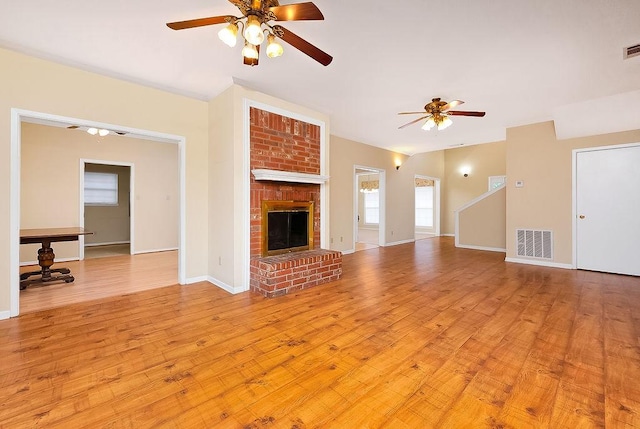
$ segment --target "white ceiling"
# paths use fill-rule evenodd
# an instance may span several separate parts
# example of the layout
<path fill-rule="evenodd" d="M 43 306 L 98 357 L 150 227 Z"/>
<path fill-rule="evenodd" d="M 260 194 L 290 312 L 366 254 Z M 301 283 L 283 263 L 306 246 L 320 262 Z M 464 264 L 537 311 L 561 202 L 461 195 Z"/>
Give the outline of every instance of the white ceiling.
<path fill-rule="evenodd" d="M 479 0 L 445 1 L 418 0 L 386 1 L 344 0 L 313 0 L 325 16 L 325 21 L 282 22 L 283 26 L 332 55 L 335 60 L 326 68 L 283 42 L 285 55 L 274 60 L 262 56 L 258 67 L 243 66 L 240 45 L 230 49 L 216 37 L 221 25 L 178 31 L 169 30 L 164 23 L 218 15 L 239 15 L 238 9 L 226 0 L 66 0 L 58 3 L 47 0 L 0 1 L 0 45 L 30 54 L 206 100 L 211 99 L 235 82 L 330 115 L 332 134 L 369 144 L 411 154 L 456 146 L 504 140 L 507 127 L 554 119 L 554 114 L 596 99 L 618 100 L 640 88 L 640 56 L 623 62 L 623 48 L 640 43 L 640 0 Z M 486 110 L 485 118 L 453 117 L 454 124 L 446 130 L 424 132 L 418 124 L 401 130 L 397 127 L 412 119 L 396 112 L 419 110 L 434 97 L 465 100 L 458 110 Z M 614 107 L 639 110 L 639 103 Z M 586 121 L 592 122 L 599 117 L 596 110 Z"/>

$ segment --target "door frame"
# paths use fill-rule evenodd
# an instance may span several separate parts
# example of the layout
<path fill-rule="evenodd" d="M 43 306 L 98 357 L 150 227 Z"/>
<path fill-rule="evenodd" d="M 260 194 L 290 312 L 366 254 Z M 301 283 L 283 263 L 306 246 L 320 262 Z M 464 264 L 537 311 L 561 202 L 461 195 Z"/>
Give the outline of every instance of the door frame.
<path fill-rule="evenodd" d="M 435 177 L 426 175 L 416 174 L 415 175 L 414 179 L 418 178 L 423 179 L 428 179 L 434 181 L 434 208 L 433 206 L 434 213 L 433 220 L 434 224 L 433 231 L 434 236 L 440 236 L 440 221 L 441 223 L 440 214 L 441 182 L 440 178 Z M 414 183 L 414 212 L 416 203 L 415 200 L 415 180 Z M 415 230 L 416 226 L 414 217 L 414 241 L 415 239 Z"/>
<path fill-rule="evenodd" d="M 354 164 L 353 173 L 353 186 L 354 190 L 353 211 L 353 217 L 352 252 L 355 252 L 358 227 L 357 215 L 358 213 L 358 200 L 359 196 L 358 181 L 358 176 L 361 174 L 356 171 L 358 170 L 367 170 L 371 172 L 371 174 L 379 174 L 379 230 L 378 245 L 384 247 L 386 243 L 385 227 L 386 223 L 386 202 L 386 170 L 374 167 L 359 165 Z"/>
<path fill-rule="evenodd" d="M 135 179 L 135 164 L 131 162 L 123 162 L 103 160 L 89 159 L 81 158 L 79 172 L 80 176 L 79 181 L 79 226 L 84 228 L 85 224 L 85 212 L 84 189 L 84 175 L 87 164 L 91 164 L 129 167 L 129 222 L 130 234 L 129 232 L 130 249 L 129 254 L 134 255 L 135 224 L 134 217 L 135 209 L 134 211 Z M 85 236 L 79 236 L 79 259 L 84 261 L 85 245 Z"/>
<path fill-rule="evenodd" d="M 19 315 L 20 292 L 19 287 L 19 252 L 20 206 L 21 200 L 20 196 L 21 182 L 20 174 L 21 136 L 21 122 L 49 122 L 110 129 L 115 129 L 147 139 L 161 143 L 178 144 L 178 166 L 180 206 L 179 215 L 178 272 L 178 282 L 182 285 L 186 284 L 186 149 L 186 137 L 113 124 L 99 122 L 16 108 L 11 108 L 10 133 L 10 174 L 9 247 L 9 279 L 10 303 L 9 317 L 15 317 Z"/>
<path fill-rule="evenodd" d="M 595 151 L 612 150 L 640 146 L 640 142 L 634 143 L 593 147 L 585 148 L 581 148 L 572 150 L 572 268 L 577 270 L 577 252 L 578 248 L 577 237 L 578 220 L 577 203 L 577 182 L 578 178 L 577 165 L 577 158 L 579 153 Z"/>

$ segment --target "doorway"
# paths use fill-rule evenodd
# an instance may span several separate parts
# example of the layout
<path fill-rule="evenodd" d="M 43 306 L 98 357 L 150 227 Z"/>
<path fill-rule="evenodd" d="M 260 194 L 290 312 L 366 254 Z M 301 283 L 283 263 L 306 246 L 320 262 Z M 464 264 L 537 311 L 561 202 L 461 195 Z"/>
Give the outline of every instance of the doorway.
<path fill-rule="evenodd" d="M 91 122 L 85 120 L 11 108 L 10 199 L 9 231 L 10 243 L 10 307 L 9 316 L 14 317 L 20 315 L 20 297 L 19 282 L 21 245 L 19 243 L 19 231 L 21 227 L 30 228 L 21 222 L 21 201 L 38 202 L 34 199 L 26 199 L 22 196 L 21 159 L 23 133 L 22 128 L 23 124 L 33 124 L 78 131 L 92 127 L 103 129 L 118 130 L 118 135 L 125 135 L 144 141 L 166 144 L 173 147 L 176 154 L 173 164 L 177 170 L 175 182 L 176 190 L 175 199 L 179 200 L 179 207 L 174 231 L 177 237 L 176 259 L 177 273 L 174 271 L 172 283 L 186 284 L 185 268 L 186 262 L 184 252 L 186 239 L 185 230 L 185 141 L 183 137 L 103 123 Z M 76 208 L 80 198 L 75 190 L 76 195 L 62 200 L 58 200 L 58 204 L 49 205 L 54 215 L 61 208 L 73 207 L 77 214 L 80 210 Z M 73 168 L 50 163 L 56 167 L 56 175 L 74 176 L 77 181 L 77 167 Z M 75 256 L 82 251 L 77 241 L 67 243 L 75 247 Z M 51 187 L 51 183 L 42 181 L 42 185 Z M 42 139 L 41 144 L 47 146 L 48 142 Z M 60 155 L 64 157 L 66 151 L 60 151 Z M 59 226 L 43 224 L 42 227 Z M 52 220 L 45 216 L 47 222 Z M 80 226 L 78 219 L 76 225 Z"/>
<path fill-rule="evenodd" d="M 574 150 L 574 265 L 580 269 L 640 276 L 640 266 L 637 249 L 640 242 L 640 224 L 637 220 L 637 215 L 640 211 L 640 168 L 640 144 L 611 147 L 604 147 L 580 150 Z"/>
<path fill-rule="evenodd" d="M 117 163 L 106 161 L 82 159 L 80 173 L 80 192 L 81 200 L 79 206 L 82 211 L 79 218 L 81 226 L 93 233 L 82 237 L 80 241 L 80 260 L 134 254 L 132 242 L 132 233 L 135 229 L 134 221 L 131 208 L 133 204 L 131 191 L 134 187 L 132 170 L 135 166 L 131 163 Z"/>
<path fill-rule="evenodd" d="M 415 240 L 429 238 L 440 235 L 440 179 L 428 176 L 420 175 L 416 175 L 414 180 L 415 208 Z"/>
<path fill-rule="evenodd" d="M 354 251 L 366 250 L 379 247 L 384 245 L 384 171 L 375 168 L 359 166 L 355 168 L 354 177 L 354 181 L 356 188 L 354 194 L 355 215 L 354 230 Z"/>

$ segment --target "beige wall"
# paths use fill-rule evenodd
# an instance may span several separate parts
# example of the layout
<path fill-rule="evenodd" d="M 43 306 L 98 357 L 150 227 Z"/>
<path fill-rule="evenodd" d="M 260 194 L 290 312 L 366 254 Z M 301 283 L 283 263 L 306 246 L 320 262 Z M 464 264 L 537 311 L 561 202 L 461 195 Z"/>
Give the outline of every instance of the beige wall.
<path fill-rule="evenodd" d="M 500 249 L 504 251 L 506 247 L 505 237 L 506 227 L 506 188 L 503 187 L 478 201 L 474 204 L 458 212 L 458 244 L 463 247 L 466 246 L 477 247 L 496 250 Z"/>
<path fill-rule="evenodd" d="M 11 124 L 11 108 L 15 108 L 158 132 L 185 137 L 186 213 L 186 245 L 183 255 L 186 261 L 185 274 L 187 279 L 205 275 L 207 271 L 207 239 L 208 213 L 207 194 L 202 192 L 207 183 L 208 141 L 208 103 L 57 64 L 0 48 L 0 145 L 0 196 L 4 201 L 0 206 L 0 262 L 0 314 L 10 309 L 10 276 L 17 275 L 17 267 L 10 266 L 12 246 L 10 242 L 10 206 Z"/>
<path fill-rule="evenodd" d="M 385 210 L 386 214 L 385 233 L 385 244 L 391 244 L 413 240 L 415 236 L 414 225 L 415 202 L 414 179 L 416 174 L 442 178 L 444 173 L 444 157 L 442 151 L 421 154 L 410 157 L 331 135 L 330 160 L 331 167 L 330 172 L 332 186 L 330 195 L 331 207 L 330 215 L 331 221 L 331 249 L 343 251 L 353 251 L 355 209 L 354 208 L 354 166 L 369 167 L 384 170 L 386 178 L 386 195 Z M 396 171 L 395 164 L 396 158 L 402 162 L 400 169 Z"/>
<path fill-rule="evenodd" d="M 130 241 L 130 166 L 92 164 L 86 163 L 84 172 L 106 173 L 118 175 L 118 205 L 84 205 L 85 228 L 94 234 L 85 236 L 85 245 L 116 243 L 125 243 Z M 178 189 L 177 176 L 177 147 L 175 159 L 175 192 L 174 198 L 175 204 L 175 222 L 178 223 L 178 202 L 177 193 Z M 176 227 L 175 242 L 177 248 L 177 229 Z"/>
<path fill-rule="evenodd" d="M 444 151 L 445 167 L 445 178 L 442 185 L 441 234 L 453 235 L 455 231 L 455 211 L 470 201 L 488 191 L 488 176 L 506 175 L 506 141 L 462 147 Z M 470 175 L 465 178 L 459 170 L 465 166 L 470 168 Z"/>
<path fill-rule="evenodd" d="M 572 264 L 572 173 L 572 149 L 640 142 L 640 130 L 564 140 L 556 140 L 553 122 L 535 124 L 507 129 L 507 229 L 506 233 L 507 257 L 516 257 L 515 240 L 515 230 L 519 228 L 544 229 L 552 230 L 554 234 L 554 263 L 563 264 Z M 514 181 L 524 181 L 523 188 L 515 188 Z"/>
<path fill-rule="evenodd" d="M 134 212 L 134 253 L 178 248 L 179 210 L 178 145 L 112 135 L 104 137 L 92 136 L 83 131 L 27 123 L 23 123 L 21 145 L 21 228 L 80 226 L 79 213 L 81 159 L 133 164 L 135 195 Z M 78 242 L 56 243 L 55 250 L 58 259 L 78 258 Z M 20 249 L 21 262 L 35 260 L 35 245 L 22 245 Z M 128 203 L 129 196 L 127 191 L 124 218 L 125 238 L 129 236 Z M 43 211 L 43 197 L 52 199 Z M 106 213 L 107 221 L 118 221 L 113 216 Z M 85 216 L 85 227 L 91 231 L 91 227 Z M 48 172 L 44 181 L 42 172 Z"/>

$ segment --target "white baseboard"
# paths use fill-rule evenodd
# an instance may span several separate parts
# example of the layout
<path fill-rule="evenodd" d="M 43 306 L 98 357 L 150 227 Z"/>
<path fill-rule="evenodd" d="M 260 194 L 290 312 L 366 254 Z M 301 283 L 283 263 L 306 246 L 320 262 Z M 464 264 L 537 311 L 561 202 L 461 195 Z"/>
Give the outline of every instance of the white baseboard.
<path fill-rule="evenodd" d="M 10 319 L 10 311 L 0 311 L 0 320 Z"/>
<path fill-rule="evenodd" d="M 498 248 L 481 246 L 469 245 L 459 244 L 455 247 L 462 248 L 476 250 L 490 251 L 495 252 L 506 252 L 506 248 Z"/>
<path fill-rule="evenodd" d="M 504 261 L 508 262 L 524 264 L 540 266 L 556 268 L 567 269 L 575 269 L 572 264 L 567 264 L 550 262 L 534 260 L 526 259 L 506 257 Z"/>
<path fill-rule="evenodd" d="M 234 288 L 234 287 L 223 282 L 211 276 L 207 276 L 207 281 L 213 285 L 222 289 L 229 293 L 233 294 L 237 294 L 243 292 L 247 291 L 246 290 L 242 290 L 239 288 Z"/>
<path fill-rule="evenodd" d="M 455 237 L 455 234 L 440 234 L 440 236 L 449 237 Z"/>
<path fill-rule="evenodd" d="M 415 241 L 415 239 L 407 239 L 409 240 L 405 240 L 387 243 L 383 246 L 385 247 L 389 247 L 403 244 L 414 243 Z"/>
<path fill-rule="evenodd" d="M 95 247 L 102 246 L 115 245 L 130 244 L 130 241 L 117 241 L 115 242 L 110 242 L 90 243 L 86 243 L 85 241 L 85 247 Z"/>
<path fill-rule="evenodd" d="M 55 263 L 57 266 L 60 262 L 61 263 L 73 261 L 79 261 L 79 257 L 74 257 L 72 258 L 55 258 Z M 21 266 L 39 265 L 39 261 L 35 260 L 33 261 L 20 262 L 19 266 L 23 267 Z"/>
<path fill-rule="evenodd" d="M 148 250 L 136 251 L 132 254 L 136 255 L 139 254 L 154 253 L 170 251 L 174 251 L 178 250 L 178 247 L 172 247 L 170 248 L 156 249 Z"/>
<path fill-rule="evenodd" d="M 208 277 L 206 276 L 200 276 L 198 277 L 194 277 L 186 279 L 184 284 L 188 285 L 191 284 L 208 281 Z"/>
<path fill-rule="evenodd" d="M 352 254 L 355 253 L 355 249 L 350 249 L 346 250 L 340 252 L 344 255 L 348 254 Z"/>

